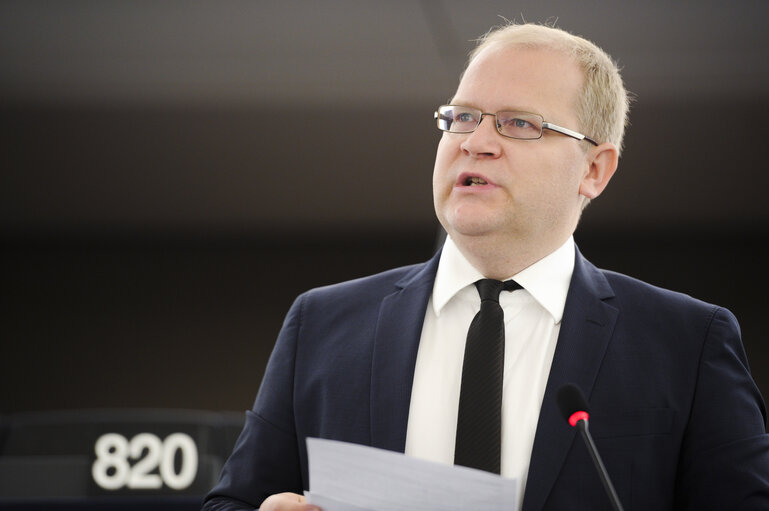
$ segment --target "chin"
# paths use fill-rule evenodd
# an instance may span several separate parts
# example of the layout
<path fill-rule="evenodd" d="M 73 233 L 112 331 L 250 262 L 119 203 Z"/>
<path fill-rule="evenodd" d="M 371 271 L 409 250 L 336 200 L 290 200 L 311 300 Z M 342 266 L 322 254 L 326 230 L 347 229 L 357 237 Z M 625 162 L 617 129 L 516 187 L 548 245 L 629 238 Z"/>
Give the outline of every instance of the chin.
<path fill-rule="evenodd" d="M 453 231 L 467 235 L 477 235 L 494 229 L 500 223 L 499 212 L 485 204 L 470 203 L 456 204 L 452 207 L 444 208 L 442 216 L 439 216 L 441 222 L 449 233 Z"/>
<path fill-rule="evenodd" d="M 479 221 L 476 219 L 469 219 L 465 221 L 458 220 L 448 223 L 443 223 L 444 227 L 449 235 L 456 239 L 457 236 L 474 237 L 483 236 L 495 232 L 494 226 L 488 222 Z"/>

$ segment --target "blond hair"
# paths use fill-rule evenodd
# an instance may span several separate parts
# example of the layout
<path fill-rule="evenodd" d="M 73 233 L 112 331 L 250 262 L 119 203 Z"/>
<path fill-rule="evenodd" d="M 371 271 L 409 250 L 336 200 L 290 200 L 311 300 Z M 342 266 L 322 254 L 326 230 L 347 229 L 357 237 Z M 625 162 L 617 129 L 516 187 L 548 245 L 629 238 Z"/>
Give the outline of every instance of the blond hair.
<path fill-rule="evenodd" d="M 611 57 L 594 43 L 555 27 L 528 23 L 524 24 L 511 23 L 493 29 L 479 39 L 476 47 L 470 54 L 469 63 L 486 48 L 497 45 L 508 47 L 536 48 L 547 49 L 567 54 L 573 58 L 583 71 L 584 81 L 576 109 L 582 132 L 600 143 L 607 141 L 613 143 L 621 152 L 625 127 L 628 123 L 630 97 L 625 88 L 617 65 Z"/>

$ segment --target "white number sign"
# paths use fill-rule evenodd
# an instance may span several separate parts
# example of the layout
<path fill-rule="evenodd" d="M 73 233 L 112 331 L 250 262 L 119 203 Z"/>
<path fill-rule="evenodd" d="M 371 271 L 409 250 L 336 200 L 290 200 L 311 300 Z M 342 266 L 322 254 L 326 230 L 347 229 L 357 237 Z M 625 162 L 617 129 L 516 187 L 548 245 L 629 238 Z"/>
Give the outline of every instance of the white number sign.
<path fill-rule="evenodd" d="M 189 435 L 182 433 L 173 433 L 163 440 L 151 433 L 140 433 L 129 440 L 117 433 L 107 433 L 98 438 L 95 444 L 96 459 L 92 466 L 92 476 L 97 485 L 106 490 L 116 490 L 125 487 L 132 489 L 159 489 L 164 485 L 175 490 L 182 490 L 190 486 L 194 480 L 198 469 L 198 452 L 195 442 Z M 175 463 L 177 452 L 180 456 L 180 469 L 177 473 Z M 159 468 L 159 473 L 151 473 L 155 468 Z M 129 463 L 129 459 L 136 460 L 135 464 Z"/>

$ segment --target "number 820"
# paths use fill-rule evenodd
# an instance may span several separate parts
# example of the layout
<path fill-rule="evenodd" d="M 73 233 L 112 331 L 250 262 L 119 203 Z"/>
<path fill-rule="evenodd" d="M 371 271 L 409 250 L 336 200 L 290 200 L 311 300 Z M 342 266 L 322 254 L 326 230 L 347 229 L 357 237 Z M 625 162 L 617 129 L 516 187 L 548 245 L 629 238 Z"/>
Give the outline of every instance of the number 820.
<path fill-rule="evenodd" d="M 106 490 L 115 490 L 125 487 L 132 489 L 158 489 L 165 485 L 175 490 L 182 490 L 190 486 L 194 480 L 198 470 L 198 452 L 194 441 L 189 435 L 182 433 L 173 433 L 163 440 L 151 433 L 139 433 L 130 440 L 117 433 L 108 433 L 99 437 L 95 444 L 96 459 L 92 466 L 92 478 L 98 486 Z M 177 450 L 181 456 L 180 471 L 176 472 L 175 461 Z M 129 462 L 129 458 L 138 461 L 132 466 Z M 151 473 L 155 468 L 159 468 L 159 474 Z"/>

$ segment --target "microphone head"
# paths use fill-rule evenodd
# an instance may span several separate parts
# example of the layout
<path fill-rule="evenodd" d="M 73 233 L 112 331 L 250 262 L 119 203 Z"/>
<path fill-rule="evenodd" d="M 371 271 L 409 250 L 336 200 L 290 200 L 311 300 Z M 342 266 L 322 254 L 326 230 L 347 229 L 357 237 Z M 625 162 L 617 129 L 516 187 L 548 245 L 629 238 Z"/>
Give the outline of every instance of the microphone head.
<path fill-rule="evenodd" d="M 581 420 L 587 421 L 589 417 L 588 406 L 583 394 L 579 388 L 572 384 L 565 384 L 558 389 L 557 396 L 557 402 L 560 410 L 565 420 L 569 422 L 571 426 L 575 426 Z"/>

